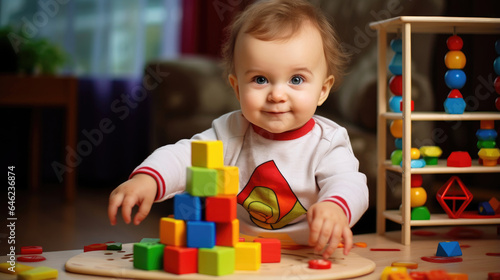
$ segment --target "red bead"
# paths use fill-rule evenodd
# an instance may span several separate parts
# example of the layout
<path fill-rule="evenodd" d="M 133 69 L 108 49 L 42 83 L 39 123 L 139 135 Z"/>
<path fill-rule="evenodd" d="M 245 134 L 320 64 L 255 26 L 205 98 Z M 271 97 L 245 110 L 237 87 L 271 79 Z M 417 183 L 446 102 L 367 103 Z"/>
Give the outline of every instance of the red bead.
<path fill-rule="evenodd" d="M 393 94 L 397 96 L 401 96 L 402 94 L 402 76 L 400 75 L 394 75 L 396 76 L 392 76 L 389 82 L 389 86 L 390 90 Z"/>
<path fill-rule="evenodd" d="M 24 246 L 22 247 L 21 248 L 21 253 L 22 255 L 33 254 L 42 254 L 43 252 L 43 248 L 40 246 Z"/>
<path fill-rule="evenodd" d="M 411 110 L 413 113 L 414 109 L 414 102 L 415 101 L 411 100 Z M 403 103 L 401 100 L 400 105 L 400 111 L 403 111 Z"/>
<path fill-rule="evenodd" d="M 447 97 L 450 98 L 463 98 L 462 94 L 461 93 L 458 89 L 452 89 L 449 93 Z"/>
<path fill-rule="evenodd" d="M 494 86 L 495 90 L 499 95 L 500 93 L 500 76 L 497 76 L 495 80 L 494 81 Z"/>
<path fill-rule="evenodd" d="M 463 46 L 463 42 L 462 38 L 456 35 L 453 35 L 448 38 L 446 43 L 449 50 L 461 50 Z"/>
<path fill-rule="evenodd" d="M 421 174 L 411 174 L 411 187 L 421 187 L 423 182 L 423 178 Z"/>

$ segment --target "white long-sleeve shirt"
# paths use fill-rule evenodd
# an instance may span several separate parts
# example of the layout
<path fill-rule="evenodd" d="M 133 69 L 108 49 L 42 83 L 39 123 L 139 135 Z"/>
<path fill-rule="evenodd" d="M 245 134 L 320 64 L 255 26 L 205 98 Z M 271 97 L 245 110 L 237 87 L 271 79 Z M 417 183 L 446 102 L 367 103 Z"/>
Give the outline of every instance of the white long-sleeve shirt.
<path fill-rule="evenodd" d="M 224 165 L 239 167 L 240 189 L 237 197 L 238 205 L 238 218 L 240 222 L 240 231 L 244 236 L 257 237 L 275 237 L 291 244 L 307 244 L 309 236 L 308 223 L 305 215 L 309 207 L 318 201 L 330 201 L 339 205 L 344 210 L 351 227 L 357 222 L 368 207 L 368 189 L 366 183 L 366 176 L 358 171 L 358 161 L 354 156 L 346 130 L 334 122 L 316 115 L 304 126 L 294 131 L 277 134 L 273 134 L 252 125 L 245 119 L 239 110 L 224 115 L 213 121 L 212 128 L 196 135 L 190 140 L 182 140 L 172 145 L 167 145 L 157 149 L 140 165 L 135 169 L 131 176 L 142 172 L 154 177 L 158 186 L 156 201 L 163 201 L 185 191 L 186 168 L 191 165 L 191 140 L 219 140 L 223 141 Z"/>

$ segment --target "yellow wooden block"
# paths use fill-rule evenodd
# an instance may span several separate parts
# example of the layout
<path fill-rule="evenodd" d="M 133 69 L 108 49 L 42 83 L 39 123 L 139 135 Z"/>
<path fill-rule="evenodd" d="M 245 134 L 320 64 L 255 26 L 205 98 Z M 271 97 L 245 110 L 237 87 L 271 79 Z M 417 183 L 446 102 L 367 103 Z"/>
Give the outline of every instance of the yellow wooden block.
<path fill-rule="evenodd" d="M 58 277 L 58 272 L 56 269 L 48 267 L 43 266 L 39 266 L 29 270 L 19 273 L 17 279 L 20 280 L 38 280 L 49 279 L 53 279 Z"/>
<path fill-rule="evenodd" d="M 192 141 L 191 146 L 191 150 L 192 154 L 191 156 L 192 166 L 196 167 L 215 168 L 220 168 L 224 166 L 223 149 L 223 145 L 222 141 L 216 140 L 218 141 Z"/>
<path fill-rule="evenodd" d="M 239 191 L 239 171 L 238 167 L 234 166 L 225 166 L 216 169 L 218 178 L 217 182 L 218 186 L 218 195 L 236 195 Z"/>
<path fill-rule="evenodd" d="M 383 280 L 387 280 L 389 279 L 389 275 L 393 273 L 398 273 L 407 274 L 407 268 L 405 267 L 396 267 L 388 266 L 387 268 L 386 266 L 382 272 L 380 279 Z"/>
<path fill-rule="evenodd" d="M 176 246 L 186 246 L 186 226 L 185 221 L 166 217 L 168 218 L 160 218 L 160 241 L 162 244 Z"/>
<path fill-rule="evenodd" d="M 11 263 L 7 262 L 5 263 L 1 263 L 0 266 L 0 272 L 6 273 L 9 274 L 15 274 L 13 275 L 20 273 L 34 268 L 35 267 L 24 265 L 19 263 L 13 262 Z"/>
<path fill-rule="evenodd" d="M 235 270 L 259 270 L 261 265 L 261 243 L 257 242 L 239 242 L 234 246 L 235 250 Z"/>

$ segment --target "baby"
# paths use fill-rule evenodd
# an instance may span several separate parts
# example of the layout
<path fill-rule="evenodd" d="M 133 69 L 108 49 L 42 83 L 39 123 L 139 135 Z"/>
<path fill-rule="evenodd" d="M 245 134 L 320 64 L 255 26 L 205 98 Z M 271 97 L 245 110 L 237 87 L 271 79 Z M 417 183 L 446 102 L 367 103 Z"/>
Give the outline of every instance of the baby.
<path fill-rule="evenodd" d="M 130 224 L 132 208 L 137 204 L 139 208 L 133 223 L 138 225 L 148 214 L 153 203 L 165 200 L 185 191 L 186 168 L 191 165 L 190 140 L 221 140 L 224 145 L 224 165 L 238 166 L 240 173 L 240 191 L 237 196 L 241 234 L 250 237 L 275 237 L 287 244 L 313 245 L 316 253 L 322 253 L 324 258 L 331 256 L 340 242 L 344 241 L 344 254 L 348 254 L 353 245 L 351 228 L 368 208 L 368 192 L 365 175 L 358 171 L 358 162 L 353 153 L 346 130 L 328 119 L 315 115 L 316 108 L 324 103 L 334 85 L 338 85 L 346 59 L 341 51 L 334 31 L 324 16 L 314 7 L 305 0 L 272 0 L 268 1 L 257 1 L 236 18 L 231 27 L 230 36 L 223 50 L 229 82 L 242 109 L 226 114 L 213 121 L 212 128 L 176 143 L 159 148 L 134 170 L 129 180 L 117 187 L 110 195 L 108 214 L 112 225 L 116 224 L 116 214 L 120 206 L 124 221 Z"/>

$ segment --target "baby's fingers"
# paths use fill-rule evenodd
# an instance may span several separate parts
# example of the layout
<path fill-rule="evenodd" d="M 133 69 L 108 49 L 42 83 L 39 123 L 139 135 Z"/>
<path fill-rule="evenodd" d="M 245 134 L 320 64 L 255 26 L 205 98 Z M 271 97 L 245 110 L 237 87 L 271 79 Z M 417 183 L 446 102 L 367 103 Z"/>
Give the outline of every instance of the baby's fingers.
<path fill-rule="evenodd" d="M 353 235 L 351 229 L 348 227 L 344 227 L 342 235 L 344 240 L 344 252 L 343 250 L 344 255 L 348 255 L 348 254 L 352 248 L 353 244 Z"/>
<path fill-rule="evenodd" d="M 134 224 L 137 225 L 138 225 L 146 218 L 149 213 L 151 208 L 154 201 L 154 197 L 153 199 L 149 198 L 145 198 L 140 205 L 138 211 L 135 216 L 134 219 Z"/>
<path fill-rule="evenodd" d="M 128 224 L 131 222 L 131 216 L 132 208 L 136 205 L 138 200 L 137 197 L 133 196 L 128 196 L 124 198 L 121 208 L 122 212 L 122 217 L 125 223 Z"/>
<path fill-rule="evenodd" d="M 116 194 L 116 195 L 112 193 L 110 196 L 109 200 L 108 211 L 108 217 L 112 226 L 116 224 L 116 217 L 118 209 L 121 204 L 123 200 L 123 194 Z"/>

